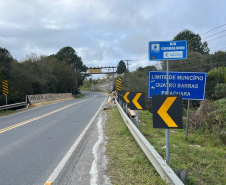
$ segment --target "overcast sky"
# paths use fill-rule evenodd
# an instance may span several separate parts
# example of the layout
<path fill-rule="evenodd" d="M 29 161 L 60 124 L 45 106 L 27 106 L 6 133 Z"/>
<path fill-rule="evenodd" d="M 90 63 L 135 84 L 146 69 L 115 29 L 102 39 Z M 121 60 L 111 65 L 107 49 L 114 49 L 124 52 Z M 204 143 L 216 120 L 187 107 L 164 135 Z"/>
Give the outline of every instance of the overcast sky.
<path fill-rule="evenodd" d="M 9 50 L 14 58 L 20 61 L 32 52 L 41 55 L 47 55 L 54 54 L 59 51 L 62 47 L 69 46 L 73 47 L 88 67 L 101 66 L 116 66 L 121 59 L 126 59 L 131 60 L 129 70 L 132 71 L 138 67 L 152 65 L 157 63 L 148 61 L 148 41 L 157 41 L 172 40 L 174 36 L 184 29 L 189 29 L 198 34 L 202 34 L 224 24 L 225 25 L 202 36 L 204 42 L 221 36 L 226 35 L 226 32 L 219 33 L 220 32 L 226 30 L 226 15 L 225 10 L 226 4 L 226 0 L 0 0 L 0 46 Z M 221 49 L 226 50 L 226 36 L 218 39 L 208 42 L 211 52 Z M 204 38 L 217 33 L 219 34 L 205 39 Z"/>

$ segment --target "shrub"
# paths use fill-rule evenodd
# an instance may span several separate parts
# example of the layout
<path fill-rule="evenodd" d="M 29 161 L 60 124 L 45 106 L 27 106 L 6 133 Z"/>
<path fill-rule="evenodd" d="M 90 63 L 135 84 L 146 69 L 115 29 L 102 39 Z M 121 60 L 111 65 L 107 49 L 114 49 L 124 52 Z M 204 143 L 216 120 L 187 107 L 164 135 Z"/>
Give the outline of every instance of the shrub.
<path fill-rule="evenodd" d="M 226 84 L 221 83 L 219 84 L 218 82 L 214 89 L 215 95 L 217 98 L 218 99 L 225 98 L 226 96 Z"/>
<path fill-rule="evenodd" d="M 204 131 L 202 132 L 208 131 L 208 133 L 211 133 L 216 135 L 222 142 L 222 143 L 226 144 L 226 111 L 225 107 L 226 101 L 226 97 L 225 99 L 221 99 L 216 101 L 212 103 L 211 102 L 207 100 L 203 101 L 200 102 L 200 106 L 195 113 L 192 114 L 190 120 L 190 127 L 194 130 L 200 129 Z"/>

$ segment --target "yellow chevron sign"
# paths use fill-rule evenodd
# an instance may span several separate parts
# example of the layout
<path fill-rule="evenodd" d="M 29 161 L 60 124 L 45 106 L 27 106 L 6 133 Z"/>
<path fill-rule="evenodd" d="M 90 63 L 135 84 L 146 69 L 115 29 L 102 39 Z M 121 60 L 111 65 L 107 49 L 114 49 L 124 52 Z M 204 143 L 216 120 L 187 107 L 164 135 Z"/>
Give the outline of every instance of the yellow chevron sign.
<path fill-rule="evenodd" d="M 127 92 L 123 91 L 123 98 L 126 103 L 129 103 L 129 106 L 131 110 L 141 110 L 145 109 L 145 93 L 143 92 Z"/>
<path fill-rule="evenodd" d="M 157 112 L 159 115 L 164 121 L 168 126 L 169 127 L 178 127 L 174 121 L 172 119 L 167 112 L 173 103 L 175 101 L 177 97 L 167 97 L 167 98 L 164 102 L 160 108 Z"/>
<path fill-rule="evenodd" d="M 121 83 L 121 79 L 119 77 L 116 81 L 116 89 L 119 91 L 121 91 L 122 86 Z"/>
<path fill-rule="evenodd" d="M 124 96 L 123 97 L 126 102 L 126 103 L 130 103 L 129 98 L 128 100 L 128 96 L 130 92 L 126 92 Z"/>
<path fill-rule="evenodd" d="M 133 100 L 132 99 L 133 104 L 138 108 L 136 109 L 143 109 L 139 103 L 138 104 L 138 100 L 142 94 L 143 93 L 137 93 Z"/>
<path fill-rule="evenodd" d="M 121 86 L 121 83 L 116 82 L 117 86 Z"/>
<path fill-rule="evenodd" d="M 6 80 L 2 81 L 2 87 L 3 95 L 7 95 L 8 93 L 8 82 L 9 81 Z"/>
<path fill-rule="evenodd" d="M 182 119 L 182 96 L 180 95 L 153 95 L 152 98 L 153 119 L 153 128 L 176 128 L 180 129 L 183 128 Z"/>

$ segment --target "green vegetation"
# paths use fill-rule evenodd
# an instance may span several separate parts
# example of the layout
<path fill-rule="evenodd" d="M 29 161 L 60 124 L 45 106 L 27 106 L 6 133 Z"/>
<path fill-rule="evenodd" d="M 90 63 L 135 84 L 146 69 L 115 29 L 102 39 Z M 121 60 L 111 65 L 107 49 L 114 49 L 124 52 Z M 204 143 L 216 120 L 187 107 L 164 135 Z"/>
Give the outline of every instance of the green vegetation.
<path fill-rule="evenodd" d="M 214 184 L 214 185 L 221 184 L 226 184 L 226 180 L 225 176 L 226 170 L 226 150 L 225 146 L 220 139 L 209 133 L 205 133 L 201 130 L 197 130 L 193 133 L 189 133 L 188 141 L 185 140 L 185 129 L 170 129 L 170 165 L 173 170 L 180 169 L 188 169 L 189 173 L 189 184 L 195 184 L 199 185 Z M 159 134 L 158 129 L 153 128 L 152 118 L 152 114 L 147 111 L 140 111 L 140 119 L 143 124 L 140 125 L 140 129 L 143 134 L 155 148 L 160 155 L 165 159 L 165 148 L 163 148 L 165 145 L 165 130 L 161 128 L 161 132 Z"/>
<path fill-rule="evenodd" d="M 90 88 L 88 87 L 83 86 L 79 89 L 82 91 L 90 91 Z"/>
<path fill-rule="evenodd" d="M 187 40 L 188 44 L 188 51 L 198 52 L 199 53 L 204 54 L 209 52 L 211 50 L 208 47 L 208 43 L 206 41 L 202 43 L 201 40 L 202 40 L 200 35 L 198 34 L 196 34 L 190 30 L 186 29 L 182 31 L 176 35 L 173 39 L 174 40 Z"/>
<path fill-rule="evenodd" d="M 83 81 L 83 85 L 80 89 L 80 90 L 85 91 L 90 91 L 90 90 L 92 86 L 93 85 L 94 85 L 105 82 L 107 81 L 104 79 L 98 79 L 100 78 L 96 79 L 88 78 L 90 79 L 86 79 Z"/>
<path fill-rule="evenodd" d="M 76 53 L 74 49 L 70 47 L 64 47 L 58 52 L 54 55 L 46 56 L 38 56 L 33 53 L 29 56 L 28 56 L 23 60 L 19 62 L 13 58 L 8 50 L 4 48 L 0 48 L 0 80 L 8 80 L 9 84 L 8 104 L 16 103 L 20 102 L 25 101 L 26 95 L 38 94 L 55 93 L 68 93 L 73 92 L 73 95 L 77 93 L 78 89 L 83 83 L 86 75 L 79 73 L 86 70 L 81 58 Z M 5 101 L 5 98 L 2 94 L 2 88 L 0 88 L 0 105 L 3 105 Z M 79 72 L 75 69 L 80 69 Z"/>
<path fill-rule="evenodd" d="M 108 159 L 109 159 L 108 164 L 107 174 L 111 179 L 112 184 L 120 184 L 125 185 L 134 184 L 138 185 L 141 184 L 154 185 L 158 185 L 165 184 L 153 167 L 134 139 L 121 117 L 121 115 L 116 107 L 106 111 L 107 115 L 107 118 L 105 130 L 106 136 L 108 137 L 106 146 Z"/>
<path fill-rule="evenodd" d="M 75 95 L 74 98 L 76 99 L 85 97 L 85 95 L 83 94 L 77 94 L 79 95 Z"/>
<path fill-rule="evenodd" d="M 119 74 L 123 74 L 126 70 L 126 66 L 124 61 L 122 60 L 118 63 L 116 73 Z"/>
<path fill-rule="evenodd" d="M 0 111 L 0 117 L 10 115 L 16 113 L 16 111 L 14 110 L 9 110 L 5 111 L 7 110 L 4 110 Z"/>

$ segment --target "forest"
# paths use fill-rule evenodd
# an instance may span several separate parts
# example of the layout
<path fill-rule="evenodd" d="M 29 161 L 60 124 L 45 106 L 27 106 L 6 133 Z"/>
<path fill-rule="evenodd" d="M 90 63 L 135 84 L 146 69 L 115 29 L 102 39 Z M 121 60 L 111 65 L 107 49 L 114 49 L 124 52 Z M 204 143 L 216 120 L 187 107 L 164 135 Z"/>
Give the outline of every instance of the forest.
<path fill-rule="evenodd" d="M 12 57 L 11 53 L 6 49 L 0 47 L 0 81 L 7 80 L 8 82 L 8 93 L 7 97 L 8 101 L 8 104 L 23 102 L 26 100 L 26 95 L 42 94 L 53 93 L 69 93 L 76 94 L 78 90 L 79 86 L 81 86 L 85 77 L 81 72 L 86 70 L 82 60 L 77 54 L 75 50 L 71 47 L 67 46 L 62 48 L 55 54 L 49 56 L 39 55 L 32 53 L 23 60 L 22 61 L 18 61 Z M 5 96 L 3 95 L 2 88 L 0 88 L 0 106 L 5 104 Z M 75 70 L 77 69 L 84 69 L 82 70 Z"/>

